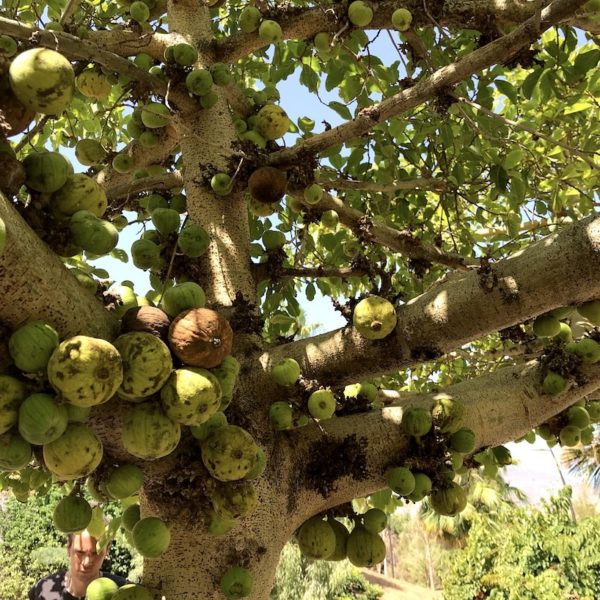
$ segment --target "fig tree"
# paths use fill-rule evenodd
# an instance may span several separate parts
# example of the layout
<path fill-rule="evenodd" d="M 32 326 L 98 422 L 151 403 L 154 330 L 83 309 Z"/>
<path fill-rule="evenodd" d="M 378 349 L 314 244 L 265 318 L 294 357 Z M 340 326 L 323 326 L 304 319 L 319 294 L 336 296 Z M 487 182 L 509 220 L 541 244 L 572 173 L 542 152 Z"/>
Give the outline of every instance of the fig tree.
<path fill-rule="evenodd" d="M 320 389 L 311 394 L 308 400 L 308 409 L 312 417 L 316 419 L 329 419 L 334 415 L 336 407 L 336 401 L 332 391 L 329 389 Z"/>
<path fill-rule="evenodd" d="M 158 232 L 164 236 L 177 232 L 180 226 L 180 217 L 178 212 L 171 208 L 155 208 L 151 213 L 152 222 Z"/>
<path fill-rule="evenodd" d="M 167 549 L 170 543 L 170 532 L 166 523 L 160 518 L 151 516 L 139 520 L 134 526 L 131 533 L 134 546 L 144 558 L 155 559 L 160 557 Z"/>
<path fill-rule="evenodd" d="M 46 193 L 52 193 L 57 191 L 65 184 L 70 173 L 71 168 L 69 163 L 63 156 L 56 152 L 40 151 L 42 152 L 31 152 L 23 159 L 22 163 L 26 174 L 25 185 L 29 188 L 36 191 Z"/>
<path fill-rule="evenodd" d="M 550 395 L 557 395 L 563 392 L 566 388 L 568 384 L 567 380 L 559 374 L 552 371 L 549 371 L 545 377 L 542 384 L 542 388 L 544 393 Z"/>
<path fill-rule="evenodd" d="M 179 234 L 177 242 L 179 248 L 184 255 L 193 258 L 197 258 L 206 252 L 210 243 L 210 239 L 206 230 L 199 225 L 195 224 L 188 224 L 183 227 Z"/>
<path fill-rule="evenodd" d="M 86 591 L 86 600 L 112 600 L 115 594 L 118 590 L 118 586 L 116 582 L 107 577 L 99 577 L 99 578 L 92 580 L 89 584 Z"/>
<path fill-rule="evenodd" d="M 367 2 L 360 0 L 355 0 L 348 5 L 348 18 L 351 23 L 359 27 L 365 27 L 373 20 L 373 11 Z"/>
<path fill-rule="evenodd" d="M 372 567 L 385 559 L 386 551 L 385 544 L 380 536 L 369 531 L 363 525 L 356 525 L 350 534 L 347 541 L 346 548 L 348 560 L 354 565 L 358 567 Z"/>
<path fill-rule="evenodd" d="M 561 429 L 559 435 L 561 446 L 570 447 L 577 446 L 580 442 L 581 430 L 577 427 L 573 425 L 567 425 Z"/>
<path fill-rule="evenodd" d="M 447 516 L 455 516 L 465 509 L 467 502 L 467 498 L 463 489 L 456 482 L 449 482 L 446 487 L 434 490 L 430 496 L 431 507 L 439 514 Z"/>
<path fill-rule="evenodd" d="M 296 536 L 300 550 L 304 556 L 314 559 L 326 559 L 335 551 L 336 545 L 336 537 L 334 531 L 329 522 L 324 520 L 319 514 L 307 520 L 299 529 Z"/>
<path fill-rule="evenodd" d="M 431 412 L 425 408 L 417 407 L 409 407 L 403 411 L 401 425 L 403 431 L 409 435 L 416 437 L 420 437 L 426 435 L 430 430 L 432 426 L 432 419 Z"/>
<path fill-rule="evenodd" d="M 596 326 L 600 326 L 600 300 L 592 300 L 577 306 L 577 311 L 580 315 L 589 320 L 592 324 Z"/>
<path fill-rule="evenodd" d="M 533 324 L 533 332 L 538 337 L 555 337 L 560 331 L 560 321 L 555 317 L 551 315 L 543 315 L 536 318 Z"/>
<path fill-rule="evenodd" d="M 413 19 L 412 14 L 410 11 L 404 8 L 397 8 L 392 14 L 392 23 L 396 29 L 402 32 L 408 30 L 410 27 Z"/>
<path fill-rule="evenodd" d="M 258 30 L 259 38 L 268 44 L 275 43 L 281 41 L 283 37 L 283 33 L 280 25 L 276 21 L 268 19 L 264 19 L 260 24 Z"/>
<path fill-rule="evenodd" d="M 273 427 L 278 430 L 283 430 L 292 428 L 293 424 L 293 411 L 291 406 L 287 402 L 281 401 L 272 402 L 269 412 L 269 418 Z"/>
<path fill-rule="evenodd" d="M 415 478 L 410 470 L 405 467 L 396 467 L 389 470 L 386 474 L 386 481 L 389 487 L 396 493 L 401 496 L 408 496 L 414 491 L 416 483 Z"/>
<path fill-rule="evenodd" d="M 581 358 L 583 363 L 588 364 L 593 364 L 600 361 L 600 344 L 591 338 L 583 338 L 566 344 L 565 351 L 575 354 Z"/>
<path fill-rule="evenodd" d="M 198 59 L 198 52 L 193 46 L 187 43 L 179 43 L 172 46 L 172 55 L 173 59 L 178 65 L 186 67 L 187 66 L 192 66 Z"/>
<path fill-rule="evenodd" d="M 280 106 L 273 104 L 267 104 L 261 108 L 257 114 L 255 129 L 265 140 L 274 140 L 283 136 L 288 130 L 290 125 L 290 121 L 285 111 Z"/>
<path fill-rule="evenodd" d="M 241 11 L 239 15 L 239 22 L 240 28 L 243 32 L 247 33 L 251 33 L 257 30 L 259 26 L 262 19 L 262 16 L 260 12 L 256 7 L 252 6 L 245 6 Z"/>
<path fill-rule="evenodd" d="M 81 496 L 77 495 L 70 495 L 61 499 L 55 507 L 53 513 L 53 523 L 58 530 L 65 533 L 72 533 L 86 529 L 90 522 L 92 517 L 92 509 L 88 502 Z"/>
<path fill-rule="evenodd" d="M 35 320 L 21 326 L 13 332 L 8 341 L 8 349 L 16 367 L 25 372 L 36 372 L 45 370 L 52 354 L 59 344 L 59 337 L 57 332 L 51 325 L 40 320 Z"/>

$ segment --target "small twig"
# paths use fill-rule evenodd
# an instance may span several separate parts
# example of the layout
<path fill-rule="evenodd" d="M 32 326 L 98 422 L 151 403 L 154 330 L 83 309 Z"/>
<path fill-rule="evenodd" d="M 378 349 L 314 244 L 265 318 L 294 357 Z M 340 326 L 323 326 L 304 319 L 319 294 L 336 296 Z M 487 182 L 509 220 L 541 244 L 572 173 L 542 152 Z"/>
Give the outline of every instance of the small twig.
<path fill-rule="evenodd" d="M 50 118 L 48 115 L 44 115 L 20 140 L 16 145 L 14 149 L 17 154 L 24 148 L 26 144 L 31 143 L 32 138 L 40 132 L 44 127 Z"/>
<path fill-rule="evenodd" d="M 69 26 L 76 11 L 79 6 L 81 0 L 68 0 L 68 1 L 60 18 L 59 23 L 64 26 Z"/>
<path fill-rule="evenodd" d="M 163 288 L 161 294 L 162 295 L 166 289 L 167 282 L 170 278 L 171 273 L 173 268 L 175 257 L 177 253 L 177 244 L 174 244 L 165 278 L 163 282 Z M 186 215 L 182 224 L 181 223 L 180 231 L 185 226 L 188 219 L 188 215 Z"/>

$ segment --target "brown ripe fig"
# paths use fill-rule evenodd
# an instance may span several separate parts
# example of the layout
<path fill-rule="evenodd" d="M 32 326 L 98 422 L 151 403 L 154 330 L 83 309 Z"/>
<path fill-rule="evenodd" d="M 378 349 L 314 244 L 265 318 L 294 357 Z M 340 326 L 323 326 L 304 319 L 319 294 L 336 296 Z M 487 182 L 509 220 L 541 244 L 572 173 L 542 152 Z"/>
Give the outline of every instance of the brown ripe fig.
<path fill-rule="evenodd" d="M 233 332 L 227 320 L 213 310 L 205 308 L 193 308 L 178 315 L 172 322 L 169 332 L 169 344 L 174 354 L 184 363 L 188 365 L 205 368 L 212 368 L 220 365 L 224 358 L 231 352 L 233 339 Z"/>
<path fill-rule="evenodd" d="M 286 173 L 274 167 L 266 166 L 256 169 L 250 176 L 248 182 L 248 189 L 252 197 L 256 200 L 263 203 L 270 204 L 278 202 L 282 199 L 286 191 L 287 185 L 287 178 Z"/>
<path fill-rule="evenodd" d="M 156 336 L 167 342 L 169 329 L 171 322 L 168 316 L 161 309 L 151 306 L 134 306 L 126 311 L 123 316 L 121 325 L 122 333 L 131 332 L 146 332 Z"/>

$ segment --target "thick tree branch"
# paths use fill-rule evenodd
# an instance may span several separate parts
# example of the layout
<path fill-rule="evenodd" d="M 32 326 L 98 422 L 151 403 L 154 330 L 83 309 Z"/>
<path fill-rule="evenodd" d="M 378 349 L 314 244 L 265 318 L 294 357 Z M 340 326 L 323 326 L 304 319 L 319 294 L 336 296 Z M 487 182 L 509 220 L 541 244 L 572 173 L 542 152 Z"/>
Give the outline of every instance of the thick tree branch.
<path fill-rule="evenodd" d="M 100 47 L 85 39 L 81 39 L 68 33 L 51 30 L 40 30 L 0 16 L 0 33 L 58 51 L 70 59 L 87 61 L 102 65 L 112 71 L 126 75 L 132 80 L 142 83 L 155 93 L 168 98 L 170 102 L 185 110 L 198 110 L 198 105 L 184 90 L 170 89 L 169 82 L 159 77 L 149 74 L 146 70 L 139 68 L 132 62 Z"/>
<path fill-rule="evenodd" d="M 448 191 L 453 188 L 450 183 L 438 178 L 420 178 L 409 180 L 398 180 L 388 184 L 377 183 L 370 181 L 362 181 L 346 179 L 326 180 L 317 179 L 317 183 L 326 189 L 345 190 L 354 190 L 379 193 L 388 193 L 392 194 L 399 191 L 421 190 L 442 191 Z"/>
<path fill-rule="evenodd" d="M 421 242 L 412 232 L 404 230 L 398 230 L 379 223 L 372 223 L 369 232 L 374 242 L 378 243 L 409 258 L 428 261 L 432 263 L 445 265 L 453 269 L 465 270 L 480 264 L 479 260 L 465 257 L 457 253 L 446 252 L 438 247 Z M 347 206 L 338 198 L 326 193 L 317 208 L 322 211 L 334 210 L 338 213 L 341 223 L 354 230 L 358 228 L 365 218 L 364 213 Z M 297 199 L 301 201 L 304 199 L 300 195 L 296 195 Z"/>
<path fill-rule="evenodd" d="M 325 267 L 321 266 L 311 267 L 299 267 L 285 266 L 278 268 L 275 273 L 271 273 L 270 265 L 267 263 L 253 263 L 252 268 L 254 278 L 257 283 L 267 279 L 278 279 L 287 277 L 310 278 L 324 278 L 337 277 L 345 279 L 351 277 L 360 277 L 368 273 L 365 269 L 353 267 Z"/>
<path fill-rule="evenodd" d="M 600 218 L 587 218 L 539 241 L 512 257 L 483 267 L 479 272 L 471 271 L 434 286 L 398 309 L 398 321 L 395 331 L 382 341 L 372 342 L 365 340 L 351 327 L 277 347 L 261 356 L 262 367 L 268 372 L 272 364 L 284 357 L 293 357 L 300 363 L 303 375 L 310 379 L 317 379 L 325 385 L 348 383 L 398 370 L 426 360 L 437 358 L 471 341 L 498 330 L 514 325 L 558 307 L 577 304 L 600 296 Z"/>
<path fill-rule="evenodd" d="M 420 80 L 417 84 L 361 111 L 355 119 L 304 140 L 292 147 L 272 153 L 268 158 L 269 164 L 276 165 L 295 164 L 303 154 L 318 153 L 330 147 L 363 135 L 374 127 L 392 117 L 400 114 L 423 103 L 442 91 L 459 83 L 468 77 L 488 67 L 505 61 L 515 55 L 519 50 L 535 41 L 546 29 L 570 16 L 583 4 L 586 0 L 556 0 L 543 10 L 539 27 L 536 16 L 531 17 L 511 32 L 488 44 L 470 53 L 458 61 L 439 69 L 429 76 Z"/>
<path fill-rule="evenodd" d="M 466 407 L 464 425 L 475 432 L 477 449 L 491 447 L 517 439 L 535 427 L 549 419 L 600 387 L 600 364 L 585 366 L 582 370 L 584 383 L 578 386 L 573 385 L 559 396 L 550 396 L 542 393 L 539 361 L 532 361 L 524 365 L 501 369 L 489 375 L 462 382 L 442 391 L 460 401 Z M 399 428 L 403 409 L 398 406 L 375 411 L 322 421 L 318 427 L 312 426 L 289 434 L 289 443 L 295 454 L 298 467 L 298 478 L 302 481 L 302 465 L 311 464 L 311 447 L 326 438 L 328 446 L 332 447 L 352 436 L 367 441 L 364 452 L 368 475 L 363 479 L 344 477 L 337 481 L 335 491 L 325 498 L 313 490 L 305 492 L 302 504 L 307 506 L 299 517 L 300 521 L 313 514 L 381 489 L 385 486 L 384 474 L 387 468 L 401 465 L 409 457 L 410 440 Z M 415 398 L 411 404 L 429 407 L 434 403 L 436 394 L 425 394 Z"/>
<path fill-rule="evenodd" d="M 26 223 L 7 199 L 0 194 L 0 218 L 6 223 L 7 237 L 6 249 L 0 256 L 0 321 L 12 329 L 29 320 L 40 319 L 47 321 L 64 337 L 82 334 L 111 339 L 116 332 L 117 319 L 105 309 L 100 301 L 78 283 L 65 267 L 58 256 L 47 247 Z"/>
<path fill-rule="evenodd" d="M 147 32 L 141 33 L 132 29 L 124 28 L 118 28 L 110 30 L 90 31 L 88 39 L 99 47 L 117 55 L 124 57 L 133 56 L 142 53 L 148 54 L 158 61 L 164 61 L 164 52 L 167 46 L 184 41 L 177 33 L 169 33 Z"/>
<path fill-rule="evenodd" d="M 168 125 L 160 135 L 160 143 L 150 147 L 144 147 L 135 140 L 129 143 L 127 147 L 123 148 L 120 152 L 126 153 L 134 159 L 134 170 L 138 170 L 146 166 L 157 164 L 163 164 L 173 152 L 180 140 L 179 134 L 175 127 Z M 101 186 L 106 190 L 117 189 L 136 184 L 131 174 L 125 174 L 116 172 L 111 166 L 108 166 L 97 174 L 96 179 Z"/>
<path fill-rule="evenodd" d="M 183 175 L 187 199 L 188 214 L 191 221 L 203 225 L 210 237 L 209 249 L 198 260 L 201 284 L 206 292 L 208 302 L 216 305 L 231 306 L 239 294 L 248 302 L 256 303 L 256 286 L 251 272 L 250 236 L 246 198 L 244 193 L 235 191 L 225 196 L 217 196 L 210 187 L 211 178 L 220 171 L 233 175 L 240 163 L 236 156 L 237 137 L 227 103 L 227 94 L 223 89 L 217 88 L 218 101 L 213 107 L 192 113 L 179 115 L 175 122 L 184 159 Z M 169 1 L 168 6 L 169 26 L 175 30 L 185 32 L 188 39 L 197 41 L 205 49 L 213 38 L 209 9 L 194 2 L 189 3 Z M 205 64 L 208 59 L 200 52 L 199 62 Z"/>
<path fill-rule="evenodd" d="M 413 28 L 430 27 L 437 25 L 454 29 L 475 29 L 481 31 L 487 31 L 521 23 L 533 15 L 537 3 L 518 0 L 448 0 L 443 3 L 429 3 L 428 10 L 424 10 L 422 0 L 404 0 L 401 5 L 410 10 L 413 16 Z M 270 11 L 268 17 L 277 21 L 282 28 L 284 39 L 312 39 L 318 32 L 325 31 L 336 33 L 341 29 L 346 21 L 345 4 L 341 4 L 339 8 L 325 7 L 291 10 L 287 7 Z M 215 54 L 216 60 L 233 63 L 265 45 L 255 33 L 247 34 L 240 32 L 215 43 Z M 389 0 L 376 3 L 373 21 L 364 29 L 393 29 L 391 22 L 391 15 L 398 6 L 397 0 Z M 599 26 L 590 19 L 583 17 L 574 18 L 569 14 L 559 20 L 597 33 Z M 548 0 L 544 0 L 543 4 L 548 4 Z M 429 16 L 434 16 L 435 22 Z"/>
<path fill-rule="evenodd" d="M 109 202 L 121 199 L 128 199 L 143 192 L 149 191 L 166 190 L 177 187 L 183 187 L 183 177 L 179 171 L 133 180 L 129 182 L 115 185 L 105 190 Z"/>

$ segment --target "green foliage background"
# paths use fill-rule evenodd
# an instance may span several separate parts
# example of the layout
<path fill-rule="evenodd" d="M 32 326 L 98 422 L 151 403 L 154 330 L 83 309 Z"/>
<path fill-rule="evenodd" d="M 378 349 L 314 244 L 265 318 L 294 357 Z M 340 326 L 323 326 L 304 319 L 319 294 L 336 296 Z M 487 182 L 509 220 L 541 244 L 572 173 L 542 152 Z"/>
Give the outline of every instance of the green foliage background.
<path fill-rule="evenodd" d="M 46 495 L 30 496 L 27 502 L 19 502 L 11 495 L 5 495 L 3 507 L 0 511 L 0 599 L 5 600 L 22 600 L 27 597 L 27 591 L 39 579 L 50 573 L 67 568 L 66 537 L 54 528 L 52 521 L 52 513 L 55 505 L 64 495 L 64 491 L 53 486 Z M 103 570 L 127 577 L 134 566 L 133 557 L 129 549 L 117 539 L 112 545 L 105 561 Z"/>
<path fill-rule="evenodd" d="M 277 572 L 275 584 L 271 596 L 271 600 L 376 600 L 383 595 L 379 587 L 369 584 L 359 571 L 348 562 L 313 561 L 303 557 L 295 544 L 289 542 L 282 552 Z"/>
<path fill-rule="evenodd" d="M 579 523 L 573 522 L 570 512 L 571 490 L 567 487 L 539 510 L 532 507 L 508 508 L 491 518 L 483 514 L 475 515 L 464 549 L 448 553 L 442 575 L 445 600 L 470 600 L 481 597 L 497 600 L 555 600 L 565 598 L 577 598 L 581 600 L 593 600 L 600 597 L 600 516 L 590 517 Z"/>

